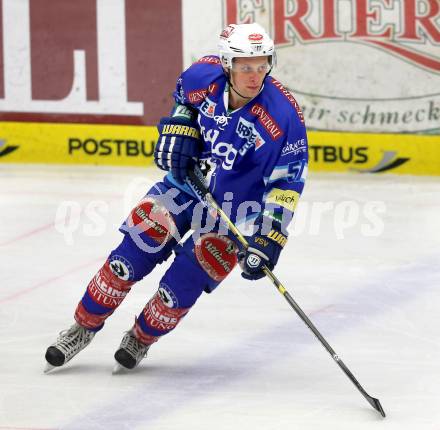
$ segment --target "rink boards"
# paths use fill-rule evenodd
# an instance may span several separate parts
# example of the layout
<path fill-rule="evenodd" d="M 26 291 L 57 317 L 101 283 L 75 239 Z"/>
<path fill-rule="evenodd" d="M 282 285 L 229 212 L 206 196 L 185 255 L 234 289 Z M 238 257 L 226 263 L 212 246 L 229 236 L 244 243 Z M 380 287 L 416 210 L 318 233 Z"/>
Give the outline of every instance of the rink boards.
<path fill-rule="evenodd" d="M 43 163 L 142 166 L 152 164 L 154 147 L 158 134 L 155 126 L 108 125 L 2 122 L 0 126 L 0 163 Z M 440 135 L 351 133 L 308 131 L 310 166 L 311 171 L 377 173 L 389 172 L 395 174 L 440 175 Z"/>

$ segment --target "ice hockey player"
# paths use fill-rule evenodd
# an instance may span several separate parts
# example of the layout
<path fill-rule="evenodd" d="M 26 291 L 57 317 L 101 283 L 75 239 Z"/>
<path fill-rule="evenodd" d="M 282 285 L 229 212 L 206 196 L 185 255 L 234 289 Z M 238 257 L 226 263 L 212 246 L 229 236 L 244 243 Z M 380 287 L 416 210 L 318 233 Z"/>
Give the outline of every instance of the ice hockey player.
<path fill-rule="evenodd" d="M 47 370 L 63 365 L 89 344 L 134 285 L 174 253 L 173 261 L 159 283 L 158 288 L 124 336 L 114 356 L 120 369 L 132 369 L 137 366 L 152 344 L 174 329 L 195 303 L 203 292 L 211 293 L 239 263 L 244 279 L 255 280 L 264 277 L 263 265 L 273 269 L 287 240 L 287 227 L 292 217 L 304 186 L 308 160 L 307 140 L 303 114 L 294 98 L 279 81 L 269 75 L 276 62 L 274 43 L 262 27 L 256 23 L 227 26 L 220 35 L 218 56 L 205 56 L 190 66 L 178 79 L 174 94 L 175 105 L 169 117 L 162 118 L 158 126 L 159 136 L 154 155 L 156 166 L 168 172 L 162 181 L 157 183 L 133 209 L 121 227 L 123 238 L 90 282 L 74 313 L 75 324 L 61 334 L 46 351 Z M 252 228 L 247 237 L 250 247 L 243 251 L 220 222 L 214 222 L 186 181 L 188 170 L 198 168 L 216 201 L 240 228 Z M 190 230 L 194 232 L 183 241 L 179 240 Z"/>

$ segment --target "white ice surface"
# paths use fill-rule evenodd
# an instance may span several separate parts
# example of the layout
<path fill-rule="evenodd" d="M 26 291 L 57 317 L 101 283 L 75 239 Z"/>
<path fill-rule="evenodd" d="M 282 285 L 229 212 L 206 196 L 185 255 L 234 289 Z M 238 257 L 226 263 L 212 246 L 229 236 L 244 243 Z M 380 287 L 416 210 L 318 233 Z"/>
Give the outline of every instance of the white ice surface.
<path fill-rule="evenodd" d="M 138 284 L 88 348 L 61 369 L 47 375 L 43 374 L 45 349 L 73 320 L 73 311 L 89 280 L 122 236 L 116 229 L 130 207 L 161 174 L 153 169 L 46 166 L 0 166 L 0 184 L 0 429 L 104 429 L 199 430 L 251 429 L 255 430 L 332 429 L 440 430 L 440 256 L 440 182 L 438 178 L 356 175 L 310 175 L 298 213 L 297 226 L 274 272 L 371 396 L 379 398 L 388 416 L 384 420 L 375 412 L 268 280 L 248 283 L 235 271 L 212 295 L 204 294 L 179 327 L 151 348 L 149 357 L 131 374 L 112 375 L 113 354 L 122 336 L 154 291 L 168 263 L 158 267 L 148 278 Z M 66 219 L 63 209 L 69 200 L 81 212 Z M 375 219 L 368 213 L 370 201 L 381 202 Z M 328 201 L 333 208 L 320 217 L 317 206 Z M 75 229 L 70 235 L 62 234 L 69 227 Z"/>

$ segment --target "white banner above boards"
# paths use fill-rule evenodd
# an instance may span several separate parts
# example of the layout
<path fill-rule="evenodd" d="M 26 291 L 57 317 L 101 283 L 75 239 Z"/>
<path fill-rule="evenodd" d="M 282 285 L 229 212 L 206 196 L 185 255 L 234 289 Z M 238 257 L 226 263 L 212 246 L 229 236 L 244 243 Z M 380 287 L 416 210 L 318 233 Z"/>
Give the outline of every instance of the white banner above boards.
<path fill-rule="evenodd" d="M 218 34 L 227 23 L 259 22 L 268 30 L 277 45 L 278 65 L 273 73 L 294 95 L 304 110 L 306 121 L 309 129 L 328 131 L 440 134 L 440 2 L 436 0 L 225 0 L 221 1 L 183 0 L 183 39 L 185 68 L 202 55 L 215 53 Z"/>

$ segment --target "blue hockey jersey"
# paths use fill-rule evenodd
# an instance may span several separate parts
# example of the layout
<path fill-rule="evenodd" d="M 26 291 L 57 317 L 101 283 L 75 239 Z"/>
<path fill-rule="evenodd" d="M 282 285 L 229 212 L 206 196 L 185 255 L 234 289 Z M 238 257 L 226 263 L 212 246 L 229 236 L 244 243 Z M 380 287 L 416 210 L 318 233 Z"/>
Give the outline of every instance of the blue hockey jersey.
<path fill-rule="evenodd" d="M 217 202 L 225 208 L 232 221 L 239 225 L 246 221 L 254 218 L 261 212 L 272 218 L 282 221 L 285 228 L 292 217 L 303 189 L 307 172 L 308 158 L 308 149 L 306 131 L 303 115 L 294 97 L 273 77 L 267 76 L 259 94 L 242 107 L 232 111 L 228 110 L 229 85 L 218 56 L 206 56 L 193 64 L 179 76 L 174 97 L 177 103 L 191 106 L 198 110 L 198 121 L 204 141 L 204 149 L 198 164 L 206 178 L 210 190 Z M 182 187 L 168 173 L 166 180 L 185 191 L 190 192 L 187 186 Z"/>

